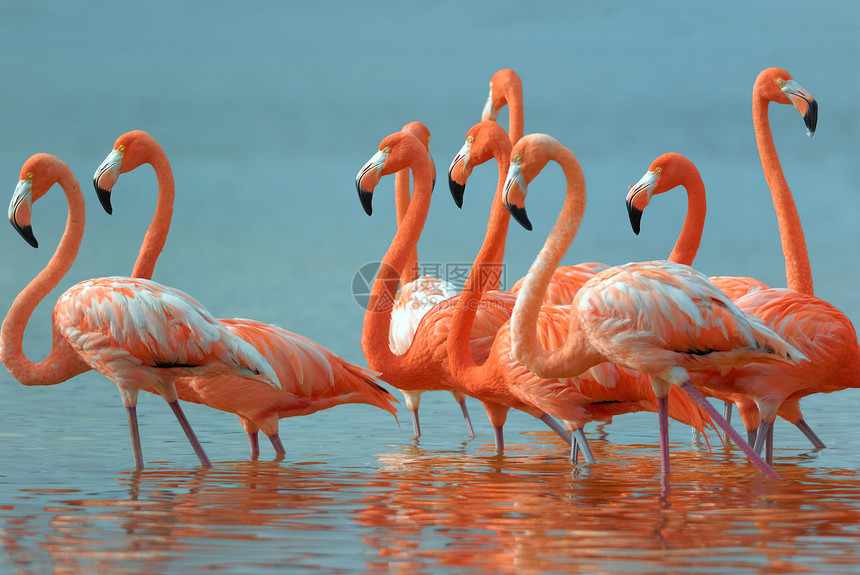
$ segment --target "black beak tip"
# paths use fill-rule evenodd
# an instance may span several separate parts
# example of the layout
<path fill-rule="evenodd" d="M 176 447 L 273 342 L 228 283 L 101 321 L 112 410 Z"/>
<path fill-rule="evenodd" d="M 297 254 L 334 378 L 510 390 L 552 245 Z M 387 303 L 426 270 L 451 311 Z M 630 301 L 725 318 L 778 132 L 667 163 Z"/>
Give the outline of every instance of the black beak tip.
<path fill-rule="evenodd" d="M 373 195 L 372 192 L 367 191 L 363 189 L 359 186 L 357 186 L 357 189 L 361 204 L 364 210 L 368 216 L 372 215 L 372 199 Z"/>
<path fill-rule="evenodd" d="M 531 223 L 527 215 L 525 207 L 519 207 L 506 203 L 506 207 L 511 214 L 518 223 L 527 230 L 531 231 L 533 228 Z"/>
<path fill-rule="evenodd" d="M 15 228 L 24 239 L 34 248 L 38 248 L 38 242 L 35 237 L 33 233 L 31 225 L 24 226 L 20 226 L 14 225 Z"/>
<path fill-rule="evenodd" d="M 806 113 L 803 117 L 806 126 L 810 137 L 814 135 L 817 126 L 818 112 L 818 105 L 816 99 L 811 99 Z"/>
<path fill-rule="evenodd" d="M 453 180 L 449 173 L 449 188 L 452 196 L 458 208 L 462 208 L 463 201 L 465 189 L 465 185 L 460 184 Z"/>
<path fill-rule="evenodd" d="M 634 207 L 631 203 L 627 202 L 627 207 L 629 218 L 634 234 L 639 235 L 640 231 L 640 225 L 643 212 Z"/>
<path fill-rule="evenodd" d="M 100 189 L 97 185 L 95 186 L 98 198 L 103 208 L 109 215 L 112 214 L 111 194 L 110 190 L 105 190 L 101 188 Z"/>

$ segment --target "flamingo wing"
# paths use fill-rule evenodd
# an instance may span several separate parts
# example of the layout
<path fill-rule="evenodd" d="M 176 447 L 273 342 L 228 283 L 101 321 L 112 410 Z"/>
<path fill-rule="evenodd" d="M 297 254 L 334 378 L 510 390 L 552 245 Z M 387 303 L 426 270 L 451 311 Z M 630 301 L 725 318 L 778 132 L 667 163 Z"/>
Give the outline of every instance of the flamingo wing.
<path fill-rule="evenodd" d="M 248 377 L 278 387 L 278 378 L 264 357 L 252 347 L 226 330 L 203 306 L 183 292 L 148 280 L 112 277 L 84 281 L 67 290 L 60 298 L 54 310 L 54 320 L 65 337 L 91 365 L 103 372 L 124 369 L 129 377 L 139 368 L 168 370 L 177 375 L 222 374 L 226 372 L 242 377 Z"/>

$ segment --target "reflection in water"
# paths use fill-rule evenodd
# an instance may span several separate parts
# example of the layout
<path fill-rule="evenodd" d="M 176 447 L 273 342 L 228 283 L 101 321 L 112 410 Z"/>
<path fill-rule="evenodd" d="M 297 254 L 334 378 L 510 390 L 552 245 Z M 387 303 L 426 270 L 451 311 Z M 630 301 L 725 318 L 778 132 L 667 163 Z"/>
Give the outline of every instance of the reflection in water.
<path fill-rule="evenodd" d="M 505 572 L 534 573 L 557 570 L 649 572 L 685 568 L 711 569 L 718 572 L 756 570 L 788 572 L 852 564 L 860 561 L 860 482 L 852 474 L 807 469 L 789 461 L 778 464 L 783 480 L 763 480 L 740 458 L 718 462 L 713 454 L 687 450 L 672 453 L 679 460 L 670 495 L 659 494 L 659 465 L 655 446 L 627 446 L 595 441 L 599 464 L 573 470 L 554 444 L 547 444 L 513 445 L 505 456 L 492 456 L 424 450 L 409 444 L 377 456 L 376 467 L 334 468 L 323 463 L 302 465 L 254 461 L 219 465 L 207 470 L 148 469 L 119 475 L 115 496 L 90 498 L 83 493 L 28 490 L 21 499 L 47 497 L 54 503 L 30 511 L 23 504 L 0 507 L 3 554 L 21 573 L 36 572 L 48 553 L 54 572 L 151 573 L 230 568 L 242 573 L 281 571 L 285 567 L 342 572 Z"/>

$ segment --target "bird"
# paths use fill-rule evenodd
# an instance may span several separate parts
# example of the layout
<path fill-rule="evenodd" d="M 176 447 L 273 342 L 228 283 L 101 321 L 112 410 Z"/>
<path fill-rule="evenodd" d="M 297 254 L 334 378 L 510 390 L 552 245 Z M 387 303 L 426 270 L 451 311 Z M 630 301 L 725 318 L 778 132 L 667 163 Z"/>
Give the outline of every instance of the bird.
<path fill-rule="evenodd" d="M 375 372 L 348 362 L 318 343 L 277 326 L 253 320 L 237 318 L 218 320 L 223 327 L 255 348 L 267 361 L 277 376 L 280 386 L 273 387 L 252 379 L 226 374 L 209 374 L 198 377 L 181 377 L 175 381 L 178 398 L 237 415 L 247 435 L 251 458 L 259 456 L 258 431 L 262 431 L 269 439 L 278 457 L 283 457 L 286 453 L 279 434 L 279 419 L 309 414 L 338 405 L 350 403 L 366 403 L 396 415 L 395 401 L 388 391 L 374 381 Z M 155 170 L 158 184 L 156 212 L 146 238 L 154 245 L 164 246 L 172 215 L 175 186 L 171 166 L 163 149 L 150 134 L 142 131 L 132 131 L 120 136 L 105 160 L 97 169 L 94 176 L 94 186 L 103 206 L 108 213 L 112 213 L 111 197 L 119 174 L 129 172 L 144 164 L 151 164 Z"/>
<path fill-rule="evenodd" d="M 490 92 L 483 110 L 481 120 L 497 122 L 498 116 L 504 106 L 508 105 L 508 128 L 510 141 L 512 146 L 524 135 L 524 105 L 522 91 L 522 80 L 513 69 L 499 69 L 492 77 L 490 83 Z M 569 266 L 559 266 L 555 271 L 546 295 L 544 304 L 569 304 L 582 284 L 599 271 L 608 267 L 605 263 L 594 262 L 587 262 Z M 463 198 L 463 190 L 453 187 L 451 191 L 457 205 L 462 208 Z M 521 288 L 524 278 L 519 278 L 509 290 L 516 294 Z"/>
<path fill-rule="evenodd" d="M 666 153 L 655 159 L 644 176 L 630 190 L 627 196 L 627 204 L 634 233 L 638 233 L 640 220 L 644 210 L 654 196 L 682 186 L 686 189 L 688 200 L 687 214 L 681 232 L 668 260 L 692 266 L 701 239 L 706 211 L 705 187 L 700 174 L 693 163 L 683 155 L 675 153 Z M 737 405 L 748 435 L 748 442 L 754 443 L 759 421 L 758 408 L 753 399 L 742 392 L 723 390 L 708 393 L 726 402 L 726 419 L 730 422 L 731 404 Z M 750 277 L 716 276 L 708 279 L 734 301 L 747 294 L 769 288 L 762 282 Z M 824 444 L 812 430 L 800 414 L 798 419 L 792 421 L 806 436 L 815 448 L 825 448 Z"/>
<path fill-rule="evenodd" d="M 690 382 L 690 372 L 713 367 L 725 368 L 755 362 L 804 362 L 805 356 L 756 319 L 743 313 L 702 274 L 689 267 L 666 261 L 628 263 L 601 271 L 579 290 L 569 309 L 569 330 L 566 338 L 551 350 L 544 349 L 537 329 L 543 294 L 552 273 L 576 234 L 585 206 L 585 180 L 579 164 L 573 153 L 547 134 L 532 134 L 521 139 L 512 151 L 512 159 L 505 183 L 504 203 L 517 221 L 527 229 L 532 228 L 524 206 L 528 183 L 552 160 L 562 165 L 567 185 L 565 201 L 557 221 L 530 270 L 512 313 L 511 324 L 513 356 L 536 375 L 546 378 L 570 378 L 606 361 L 648 375 L 658 400 L 661 454 L 661 476 L 664 489 L 669 486 L 669 463 L 667 417 L 667 395 L 674 385 L 692 397 L 769 478 L 779 476 L 729 425 Z M 556 395 L 543 396 L 544 389 L 535 388 L 536 402 L 546 398 L 546 411 L 554 416 L 552 406 Z"/>
<path fill-rule="evenodd" d="M 412 251 L 410 258 L 401 273 L 400 284 L 392 311 L 389 344 L 394 353 L 403 355 L 410 346 L 418 325 L 429 310 L 438 303 L 457 294 L 458 290 L 450 281 L 427 274 L 421 274 L 416 247 Z M 409 207 L 411 195 L 409 168 L 395 173 L 395 198 L 397 222 L 399 226 Z M 418 412 L 422 390 L 401 389 L 412 418 L 414 437 L 421 437 L 421 430 Z M 415 135 L 426 148 L 433 168 L 433 182 L 435 188 L 435 164 L 429 151 L 430 135 L 429 129 L 419 121 L 406 123 L 401 130 Z M 452 394 L 460 406 L 466 423 L 468 436 L 472 439 L 475 435 L 469 415 L 465 397 L 460 391 L 452 390 Z"/>
<path fill-rule="evenodd" d="M 136 468 L 144 467 L 136 411 L 138 391 L 151 386 L 168 402 L 202 465 L 208 467 L 212 465 L 179 405 L 174 383 L 178 377 L 218 373 L 257 380 L 265 385 L 278 387 L 278 379 L 265 359 L 251 346 L 225 329 L 194 299 L 178 290 L 141 278 L 106 277 L 86 280 L 71 287 L 59 297 L 52 314 L 52 327 L 90 368 L 100 372 L 117 384 L 126 409 Z M 66 229 L 56 251 L 45 268 L 20 294 L 20 298 L 38 303 L 58 284 L 76 257 L 83 233 L 85 221 L 84 199 L 78 182 L 67 165 L 54 155 L 36 154 L 25 162 L 9 208 L 10 223 L 32 245 L 36 245 L 31 223 L 32 204 L 44 195 L 55 183 L 59 183 L 66 195 L 69 213 Z"/>
<path fill-rule="evenodd" d="M 572 461 L 576 461 L 577 450 L 581 449 L 588 463 L 593 463 L 594 459 L 582 430 L 585 424 L 594 420 L 608 421 L 614 415 L 645 410 L 657 411 L 656 400 L 648 382 L 632 372 L 615 369 L 609 366 L 594 370 L 571 385 L 571 381 L 539 378 L 515 361 L 511 353 L 510 325 L 506 321 L 495 337 L 487 360 L 482 363 L 474 361 L 469 353 L 468 340 L 475 309 L 480 309 L 483 294 L 491 287 L 487 277 L 482 277 L 481 270 L 502 259 L 510 216 L 502 201 L 503 187 L 508 169 L 511 146 L 503 129 L 493 121 L 483 121 L 469 129 L 465 143 L 454 159 L 449 169 L 449 180 L 452 191 L 462 192 L 474 167 L 494 156 L 499 166 L 499 178 L 485 239 L 457 306 L 448 343 L 448 353 L 453 377 L 466 393 L 504 408 L 490 415 L 499 445 L 503 444 L 502 428 L 508 408 L 516 408 L 539 418 L 547 417 L 545 412 L 529 402 L 528 396 L 519 393 L 522 388 L 540 386 L 558 393 L 555 415 L 561 418 L 575 439 L 572 445 Z M 559 305 L 546 305 L 541 308 L 540 331 L 543 342 L 551 346 L 562 338 L 567 329 L 567 308 Z M 702 429 L 707 419 L 693 403 L 682 398 L 672 404 L 673 417 Z M 605 390 L 597 381 L 612 382 L 613 389 Z"/>
<path fill-rule="evenodd" d="M 770 67 L 759 73 L 753 85 L 753 125 L 762 168 L 772 196 L 779 223 L 780 235 L 786 263 L 787 281 L 794 282 L 787 287 L 814 296 L 811 269 L 800 219 L 782 170 L 774 144 L 768 117 L 769 102 L 794 106 L 801 113 L 809 136 L 813 136 L 817 125 L 818 107 L 817 101 L 782 68 Z M 804 421 L 799 406 L 785 412 L 790 421 L 800 428 L 816 448 L 824 448 L 824 444 Z M 720 287 L 735 299 L 745 293 L 750 280 L 745 280 L 735 286 L 735 280 L 725 277 L 721 281 Z M 755 439 L 757 424 L 755 411 L 742 406 L 743 400 L 738 403 L 751 442 Z M 634 230 L 638 229 L 642 211 L 628 202 L 628 210 Z M 647 203 L 649 196 L 640 196 L 637 201 Z M 731 415 L 731 404 L 726 403 L 726 415 Z M 691 244 L 683 250 L 689 255 Z"/>
<path fill-rule="evenodd" d="M 380 379 L 399 389 L 432 390 L 459 390 L 451 378 L 446 345 L 456 302 L 452 297 L 435 305 L 423 318 L 408 349 L 402 354 L 395 354 L 388 344 L 392 308 L 400 275 L 420 237 L 428 212 L 433 184 L 431 162 L 425 148 L 413 134 L 401 131 L 386 136 L 380 143 L 377 151 L 360 169 L 356 178 L 356 187 L 360 201 L 366 213 L 371 216 L 374 190 L 382 177 L 410 167 L 415 181 L 411 202 L 382 261 L 372 286 L 362 329 L 361 345 L 369 367 L 380 374 Z M 478 310 L 470 338 L 470 353 L 479 361 L 483 361 L 498 327 L 508 320 L 515 299 L 511 294 L 495 292 L 487 296 L 485 304 Z M 489 413 L 492 408 L 484 404 Z"/>

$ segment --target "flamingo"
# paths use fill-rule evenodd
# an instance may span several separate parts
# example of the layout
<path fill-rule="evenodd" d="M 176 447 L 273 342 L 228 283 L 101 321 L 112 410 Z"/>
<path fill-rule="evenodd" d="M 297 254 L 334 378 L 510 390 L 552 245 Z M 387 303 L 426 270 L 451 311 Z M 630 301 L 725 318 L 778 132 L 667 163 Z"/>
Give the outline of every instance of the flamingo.
<path fill-rule="evenodd" d="M 468 337 L 476 309 L 480 308 L 483 293 L 490 287 L 487 277 L 481 277 L 480 270 L 501 258 L 498 252 L 504 245 L 510 215 L 502 203 L 503 186 L 509 163 L 511 146 L 503 129 L 493 121 L 484 121 L 470 128 L 465 143 L 454 159 L 449 169 L 449 180 L 452 190 L 463 191 L 473 168 L 495 157 L 499 167 L 499 179 L 485 240 L 457 306 L 448 343 L 448 351 L 452 374 L 459 385 L 468 393 L 495 406 L 519 409 L 540 418 L 546 414 L 530 403 L 528 397 L 516 392 L 523 387 L 542 386 L 558 390 L 563 411 L 557 411 L 574 438 L 571 457 L 574 462 L 581 447 L 588 463 L 595 461 L 582 431 L 584 424 L 595 419 L 607 421 L 614 415 L 644 410 L 657 411 L 654 394 L 647 382 L 633 373 L 604 366 L 579 379 L 574 387 L 567 381 L 541 379 L 523 367 L 511 355 L 510 325 L 506 322 L 494 338 L 487 361 L 479 365 L 469 354 Z M 541 311 L 541 338 L 549 345 L 563 337 L 567 319 L 565 306 L 546 305 Z M 693 403 L 681 396 L 672 405 L 674 418 L 702 429 L 706 419 Z M 500 445 L 507 408 L 494 413 L 488 411 Z M 597 381 L 612 382 L 613 389 L 607 391 Z M 582 279 L 581 284 L 593 276 L 593 272 Z"/>
<path fill-rule="evenodd" d="M 437 304 L 423 317 L 410 346 L 404 354 L 395 354 L 388 344 L 392 308 L 400 275 L 418 241 L 428 213 L 432 187 L 432 166 L 425 148 L 413 134 L 401 131 L 385 137 L 381 142 L 378 150 L 360 170 L 356 178 L 356 186 L 361 203 L 367 213 L 371 214 L 374 189 L 383 176 L 411 167 L 415 181 L 412 200 L 389 248 L 384 256 L 372 287 L 362 330 L 362 348 L 370 368 L 380 373 L 379 378 L 399 389 L 434 390 L 459 390 L 451 376 L 446 345 L 456 302 L 453 297 Z M 508 320 L 514 301 L 513 295 L 502 292 L 492 292 L 477 312 L 474 327 L 469 337 L 471 354 L 479 361 L 483 361 L 498 327 Z M 547 416 L 544 421 L 567 440 L 566 432 Z M 501 407 L 484 405 L 488 413 Z M 502 448 L 497 437 L 497 450 Z"/>
<path fill-rule="evenodd" d="M 446 280 L 429 275 L 419 275 L 419 268 L 416 245 L 401 273 L 400 285 L 392 311 L 389 344 L 394 353 L 403 355 L 410 346 L 418 325 L 426 313 L 438 303 L 457 294 L 457 288 Z M 398 227 L 407 213 L 410 202 L 410 191 L 409 170 L 405 169 L 395 173 L 395 198 Z M 414 437 L 420 437 L 421 433 L 418 412 L 422 390 L 401 389 L 412 418 Z M 405 124 L 401 130 L 415 135 L 426 148 L 433 170 L 432 178 L 435 186 L 435 164 L 429 151 L 430 132 L 423 123 L 415 121 Z M 469 437 L 473 438 L 475 434 L 469 415 L 464 395 L 460 391 L 450 390 L 453 396 L 460 406 L 465 420 Z"/>
<path fill-rule="evenodd" d="M 513 357 L 538 376 L 545 378 L 570 378 L 606 361 L 647 375 L 658 399 L 661 453 L 661 475 L 664 488 L 668 488 L 669 468 L 667 416 L 667 396 L 673 386 L 679 386 L 734 440 L 767 477 L 779 477 L 774 470 L 763 461 L 690 382 L 690 372 L 715 367 L 726 368 L 754 362 L 802 362 L 806 357 L 755 318 L 744 314 L 703 275 L 686 266 L 670 262 L 631 263 L 601 271 L 580 289 L 570 307 L 568 337 L 551 351 L 544 350 L 538 330 L 543 295 L 553 271 L 575 236 L 585 208 L 585 187 L 583 173 L 573 153 L 545 133 L 524 137 L 515 147 L 505 184 L 505 204 L 517 221 L 529 230 L 530 226 L 524 203 L 528 184 L 551 159 L 560 164 L 567 180 L 566 200 L 557 221 L 528 274 L 512 314 L 511 323 Z M 557 394 L 539 387 L 528 389 L 551 415 L 557 402 Z"/>
<path fill-rule="evenodd" d="M 496 121 L 502 108 L 507 104 L 509 111 L 508 122 L 510 142 L 512 146 L 524 135 L 524 111 L 522 92 L 522 81 L 518 74 L 510 69 L 500 69 L 492 77 L 490 83 L 490 92 L 482 113 L 482 121 Z M 569 304 L 582 284 L 598 272 L 608 267 L 605 263 L 588 262 L 570 266 L 561 266 L 556 269 L 546 295 L 545 304 Z M 462 207 L 464 190 L 452 183 L 451 192 L 458 207 Z M 509 289 L 513 293 L 518 293 L 525 278 L 521 278 Z M 478 164 L 473 163 L 470 169 Z"/>
<path fill-rule="evenodd" d="M 226 374 L 255 380 L 276 388 L 279 380 L 264 358 L 252 347 L 220 325 L 198 302 L 180 291 L 145 279 L 110 277 L 81 281 L 61 295 L 53 309 L 52 326 L 55 337 L 62 337 L 88 367 L 97 370 L 117 384 L 126 409 L 136 467 L 143 468 L 143 462 L 136 412 L 138 390 L 152 387 L 167 401 L 203 466 L 211 466 L 211 462 L 190 426 L 178 402 L 174 381 L 183 376 Z M 9 207 L 9 221 L 31 245 L 37 245 L 30 222 L 32 204 L 44 195 L 55 183 L 59 183 L 66 195 L 69 213 L 66 228 L 56 251 L 47 265 L 17 298 L 34 308 L 62 279 L 76 257 L 83 233 L 85 221 L 84 201 L 79 184 L 66 164 L 50 154 L 35 154 L 24 163 L 19 181 Z"/>
<path fill-rule="evenodd" d="M 276 374 L 280 384 L 277 388 L 263 384 L 256 380 L 237 376 L 228 373 L 176 379 L 175 386 L 179 398 L 237 415 L 247 435 L 252 459 L 259 455 L 258 431 L 262 430 L 269 439 L 278 457 L 283 457 L 286 453 L 279 435 L 279 419 L 309 414 L 338 405 L 350 403 L 366 403 L 396 415 L 391 395 L 374 381 L 374 372 L 347 362 L 320 344 L 279 327 L 248 319 L 218 319 L 223 327 L 255 348 L 268 362 Z M 175 187 L 171 166 L 161 146 L 147 132 L 131 131 L 119 137 L 107 157 L 95 172 L 94 183 L 99 199 L 107 212 L 112 213 L 111 196 L 119 175 L 133 170 L 143 164 L 151 164 L 155 170 L 158 186 L 156 213 L 147 235 L 147 243 L 161 248 L 165 243 L 172 215 Z M 143 270 L 136 267 L 134 271 L 151 273 L 152 267 Z"/>
<path fill-rule="evenodd" d="M 652 197 L 680 186 L 686 189 L 688 197 L 688 209 L 682 229 L 669 260 L 691 266 L 701 240 L 706 210 L 705 188 L 700 175 L 694 164 L 688 158 L 676 153 L 666 153 L 654 160 L 646 173 L 627 195 L 627 204 L 634 232 L 638 234 L 640 217 Z M 726 400 L 726 418 L 729 422 L 732 402 L 737 405 L 748 434 L 748 442 L 754 442 L 759 422 L 758 408 L 753 400 L 746 394 L 728 391 L 710 391 L 710 395 Z M 762 282 L 750 277 L 718 276 L 708 279 L 734 301 L 747 294 L 769 288 Z M 789 418 L 804 434 L 816 448 L 825 448 L 823 443 L 800 415 L 798 419 Z"/>

